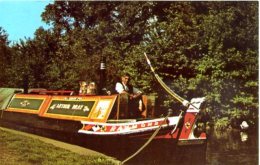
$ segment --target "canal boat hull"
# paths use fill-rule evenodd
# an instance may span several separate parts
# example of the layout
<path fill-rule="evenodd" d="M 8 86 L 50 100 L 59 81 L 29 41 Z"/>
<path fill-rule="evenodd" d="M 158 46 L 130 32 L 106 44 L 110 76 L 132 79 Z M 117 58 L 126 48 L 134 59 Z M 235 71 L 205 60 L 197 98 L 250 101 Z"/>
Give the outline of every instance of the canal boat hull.
<path fill-rule="evenodd" d="M 204 98 L 200 98 L 191 100 L 191 104 L 186 111 L 181 113 L 177 116 L 173 116 L 169 115 L 165 117 L 158 118 L 130 119 L 120 119 L 114 118 L 110 119 L 112 112 L 118 107 L 119 95 L 107 96 L 70 96 L 64 95 L 58 96 L 47 94 L 15 94 L 15 91 L 11 96 L 4 100 L 6 106 L 2 106 L 1 112 L 0 125 L 9 127 L 42 135 L 65 141 L 90 148 L 115 157 L 121 160 L 125 159 L 130 155 L 134 153 L 143 147 L 142 151 L 138 155 L 136 159 L 142 155 L 147 156 L 154 152 L 153 157 L 161 160 L 164 157 L 175 155 L 177 150 L 178 146 L 190 146 L 194 145 L 203 147 L 206 143 L 206 134 L 203 132 L 195 136 L 194 131 L 196 127 L 197 118 L 201 109 Z M 114 116 L 121 116 L 117 114 Z"/>

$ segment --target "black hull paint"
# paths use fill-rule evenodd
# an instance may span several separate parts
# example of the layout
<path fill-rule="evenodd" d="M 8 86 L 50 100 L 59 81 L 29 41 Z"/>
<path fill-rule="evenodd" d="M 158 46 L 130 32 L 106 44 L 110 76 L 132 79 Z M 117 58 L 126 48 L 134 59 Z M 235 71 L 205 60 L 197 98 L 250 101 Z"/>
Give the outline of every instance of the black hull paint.
<path fill-rule="evenodd" d="M 0 117 L 0 121 L 10 122 L 11 123 L 22 126 L 27 127 L 51 130 L 62 132 L 73 133 L 77 133 L 77 132 L 82 126 L 82 124 L 78 121 L 64 120 L 58 119 L 46 118 L 40 117 L 36 114 L 23 113 L 15 112 L 4 111 L 1 118 Z"/>
<path fill-rule="evenodd" d="M 40 116 L 33 114 L 27 114 L 15 112 L 9 112 L 5 111 L 0 119 L 0 125 L 6 127 L 47 137 L 62 141 L 81 146 L 97 151 L 116 158 L 121 161 L 125 159 L 129 156 L 136 152 L 149 138 L 153 132 L 149 132 L 145 134 L 140 134 L 121 136 L 103 136 L 80 134 L 76 132 L 83 126 L 79 121 L 74 121 L 55 119 L 38 117 Z M 177 140 L 172 138 L 170 139 L 153 139 L 151 143 L 139 154 L 128 162 L 126 164 L 138 164 L 142 165 L 147 164 L 165 164 L 163 165 L 172 164 L 195 164 L 202 165 L 206 163 L 202 161 L 206 158 L 206 143 L 200 145 L 190 146 L 177 146 Z M 162 130 L 159 134 L 167 132 L 167 130 Z M 197 155 L 191 154 L 194 153 L 194 148 L 197 154 Z"/>

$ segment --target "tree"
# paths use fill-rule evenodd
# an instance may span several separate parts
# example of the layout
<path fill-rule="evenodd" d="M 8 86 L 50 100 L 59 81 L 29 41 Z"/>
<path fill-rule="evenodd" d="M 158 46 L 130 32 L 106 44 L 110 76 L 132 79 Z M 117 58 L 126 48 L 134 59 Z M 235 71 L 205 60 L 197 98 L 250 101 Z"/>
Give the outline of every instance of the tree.
<path fill-rule="evenodd" d="M 1 81 L 0 82 L 0 86 L 7 86 L 8 81 L 10 81 L 6 72 L 2 72 L 9 66 L 11 58 L 10 57 L 11 51 L 9 47 L 8 35 L 5 30 L 1 27 L 0 28 L 0 68 L 1 72 L 0 73 L 0 77 Z"/>
<path fill-rule="evenodd" d="M 258 104 L 258 56 L 258 31 L 257 2 L 148 2 L 88 2 L 56 1 L 46 7 L 46 11 L 42 13 L 42 19 L 52 27 L 47 30 L 40 28 L 36 31 L 34 39 L 21 42 L 11 47 L 11 51 L 0 58 L 6 58 L 3 66 L 11 66 L 0 76 L 7 75 L 14 77 L 15 81 L 6 80 L 5 84 L 15 86 L 21 82 L 21 71 L 25 74 L 30 74 L 30 87 L 42 87 L 52 89 L 77 89 L 79 80 L 99 82 L 99 65 L 101 57 L 105 57 L 107 61 L 107 83 L 112 90 L 114 81 L 119 72 L 126 71 L 133 77 L 132 83 L 142 89 L 147 93 L 157 93 L 161 111 L 173 106 L 177 109 L 182 108 L 179 103 L 167 95 L 153 77 L 143 55 L 144 51 L 148 54 L 157 73 L 170 87 L 180 95 L 189 100 L 194 97 L 206 96 L 209 103 L 208 109 L 211 113 L 213 121 L 229 121 L 225 124 L 236 127 L 241 120 L 246 120 L 256 125 Z M 8 50 L 7 42 L 3 42 L 4 47 Z M 217 120 L 224 117 L 231 120 Z"/>

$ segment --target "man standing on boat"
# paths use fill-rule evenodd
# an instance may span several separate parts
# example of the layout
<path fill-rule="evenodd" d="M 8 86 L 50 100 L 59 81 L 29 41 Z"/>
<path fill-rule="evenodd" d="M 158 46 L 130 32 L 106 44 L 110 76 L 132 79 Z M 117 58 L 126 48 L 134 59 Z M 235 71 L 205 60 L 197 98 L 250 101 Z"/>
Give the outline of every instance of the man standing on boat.
<path fill-rule="evenodd" d="M 141 112 L 143 107 L 142 100 L 142 92 L 138 89 L 129 84 L 130 79 L 130 75 L 127 73 L 123 73 L 121 76 L 121 81 L 116 83 L 115 89 L 117 93 L 122 94 L 127 94 L 128 96 L 128 102 L 130 111 L 129 112 L 129 117 L 133 118 L 137 118 L 141 117 Z"/>

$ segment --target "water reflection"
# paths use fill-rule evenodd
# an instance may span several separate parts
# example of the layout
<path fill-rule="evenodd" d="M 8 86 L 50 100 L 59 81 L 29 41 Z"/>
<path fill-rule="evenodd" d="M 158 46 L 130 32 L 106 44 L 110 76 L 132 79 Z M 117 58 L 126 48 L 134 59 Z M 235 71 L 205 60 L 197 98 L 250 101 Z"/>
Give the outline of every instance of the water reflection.
<path fill-rule="evenodd" d="M 258 138 L 256 134 L 249 134 L 246 132 L 237 131 L 231 130 L 224 130 L 226 131 L 213 132 L 210 134 L 208 143 L 207 152 L 207 165 L 257 165 L 258 163 Z"/>
<path fill-rule="evenodd" d="M 245 131 L 226 129 L 228 130 L 222 131 L 213 131 L 209 133 L 208 142 L 204 149 L 202 146 L 187 146 L 180 149 L 175 153 L 167 154 L 173 156 L 171 157 L 159 159 L 159 161 L 152 161 L 154 155 L 150 155 L 149 157 L 144 157 L 140 160 L 129 163 L 134 165 L 139 164 L 151 164 L 158 165 L 162 164 L 167 165 L 224 165 L 258 165 L 258 137 L 257 133 L 249 133 Z M 168 152 L 165 149 L 164 154 Z"/>
<path fill-rule="evenodd" d="M 165 149 L 158 152 L 157 153 L 149 152 L 151 154 L 144 156 L 141 154 L 136 157 L 125 164 L 128 165 L 205 165 L 206 161 L 206 145 L 195 145 L 193 146 L 186 146 L 178 147 L 173 150 Z"/>
<path fill-rule="evenodd" d="M 241 141 L 244 142 L 246 142 L 248 139 L 248 133 L 246 132 L 240 132 Z"/>

